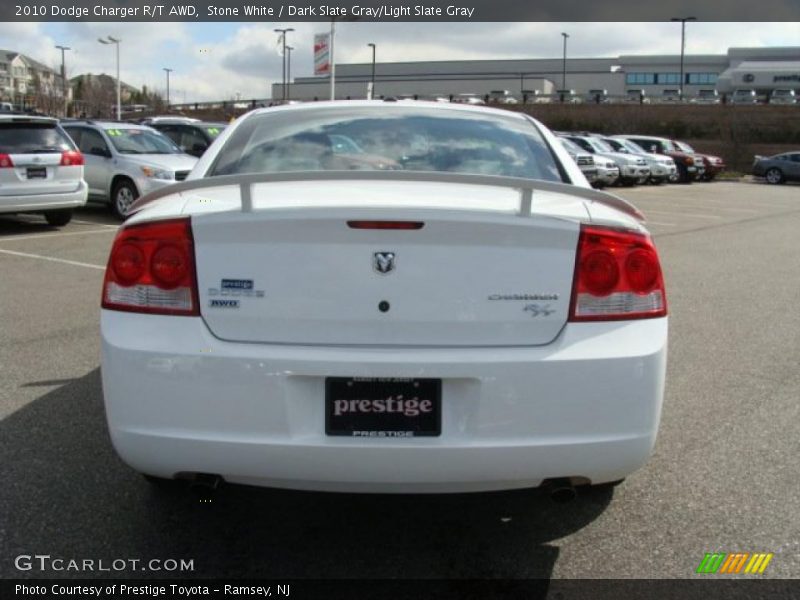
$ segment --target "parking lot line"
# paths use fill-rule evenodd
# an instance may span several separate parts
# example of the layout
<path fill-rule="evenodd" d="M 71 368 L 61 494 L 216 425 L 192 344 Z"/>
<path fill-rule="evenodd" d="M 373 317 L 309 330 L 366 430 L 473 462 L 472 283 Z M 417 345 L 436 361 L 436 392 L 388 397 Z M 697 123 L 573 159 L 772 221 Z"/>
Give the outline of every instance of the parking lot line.
<path fill-rule="evenodd" d="M 72 219 L 72 223 L 87 224 L 116 229 L 120 227 L 117 225 L 112 225 L 104 223 L 97 222 L 84 220 Z"/>
<path fill-rule="evenodd" d="M 724 217 L 717 215 L 711 215 L 691 213 L 677 213 L 673 212 L 644 209 L 645 215 L 649 213 L 661 214 L 666 215 L 673 216 L 677 216 L 691 218 L 701 218 L 717 220 L 722 220 Z"/>
<path fill-rule="evenodd" d="M 0 243 L 24 240 L 38 239 L 53 238 L 69 236 L 93 234 L 103 233 L 104 234 L 113 233 L 113 231 L 108 229 L 98 229 L 96 230 L 80 231 L 57 233 L 33 234 L 0 238 Z"/>
<path fill-rule="evenodd" d="M 28 253 L 13 251 L 5 249 L 0 249 L 0 254 L 5 254 L 9 255 L 42 260 L 52 262 L 60 263 L 101 270 L 105 270 L 106 266 L 97 265 L 75 261 L 40 255 Z"/>
<path fill-rule="evenodd" d="M 658 221 L 648 220 L 645 222 L 649 225 L 669 226 L 671 227 L 677 225 L 674 223 L 662 222 Z"/>

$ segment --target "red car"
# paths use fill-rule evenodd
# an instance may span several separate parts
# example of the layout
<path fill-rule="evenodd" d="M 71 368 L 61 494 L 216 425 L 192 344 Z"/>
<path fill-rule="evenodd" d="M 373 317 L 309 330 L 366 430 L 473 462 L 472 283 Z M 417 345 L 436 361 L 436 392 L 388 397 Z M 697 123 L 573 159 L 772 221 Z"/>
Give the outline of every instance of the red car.
<path fill-rule="evenodd" d="M 684 142 L 673 140 L 673 143 L 682 151 L 688 154 L 691 154 L 702 159 L 705 167 L 705 173 L 699 177 L 704 181 L 711 181 L 720 173 L 725 170 L 726 166 L 723 158 L 717 156 L 699 153 L 694 150 L 690 145 Z"/>

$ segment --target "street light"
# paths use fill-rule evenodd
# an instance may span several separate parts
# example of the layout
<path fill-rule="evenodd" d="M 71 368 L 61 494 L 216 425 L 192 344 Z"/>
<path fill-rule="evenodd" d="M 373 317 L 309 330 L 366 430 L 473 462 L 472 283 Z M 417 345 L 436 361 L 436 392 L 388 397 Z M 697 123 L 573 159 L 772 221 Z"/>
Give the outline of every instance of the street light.
<path fill-rule="evenodd" d="M 122 40 L 108 35 L 106 39 L 98 38 L 98 42 L 105 45 L 109 45 L 113 44 L 116 45 L 116 80 L 117 84 L 116 88 L 117 104 L 117 120 L 121 120 L 121 96 L 120 73 L 120 62 L 119 45 Z"/>
<path fill-rule="evenodd" d="M 287 97 L 286 80 L 286 34 L 295 30 L 292 28 L 277 28 L 273 30 L 281 34 L 282 52 L 281 54 L 282 58 L 282 100 L 286 101 Z"/>
<path fill-rule="evenodd" d="M 64 100 L 64 117 L 67 117 L 68 105 L 67 85 L 66 81 L 65 58 L 65 51 L 72 49 L 65 46 L 57 45 L 54 47 L 61 50 L 61 65 L 62 87 L 62 93 Z"/>
<path fill-rule="evenodd" d="M 287 81 L 286 86 L 287 90 L 286 95 L 286 101 L 291 100 L 291 53 L 294 49 L 294 47 L 288 46 L 286 47 L 287 73 Z"/>
<path fill-rule="evenodd" d="M 370 99 L 373 99 L 375 96 L 375 77 L 376 55 L 376 43 L 368 43 L 367 46 L 372 48 L 372 57 L 371 80 L 371 88 Z"/>
<path fill-rule="evenodd" d="M 567 40 L 570 36 L 566 33 L 562 32 L 561 34 L 563 37 L 563 50 L 562 73 L 562 86 L 561 101 L 564 102 L 564 97 L 566 93 L 566 75 L 567 53 Z"/>
<path fill-rule="evenodd" d="M 681 42 L 680 65 L 679 99 L 682 103 L 683 99 L 684 73 L 685 36 L 685 26 L 687 21 L 697 21 L 696 17 L 683 17 L 679 18 L 675 17 L 670 19 L 673 22 L 681 22 Z"/>
<path fill-rule="evenodd" d="M 161 68 L 166 74 L 166 108 L 169 112 L 170 102 L 170 73 L 174 71 L 174 69 L 168 68 Z"/>

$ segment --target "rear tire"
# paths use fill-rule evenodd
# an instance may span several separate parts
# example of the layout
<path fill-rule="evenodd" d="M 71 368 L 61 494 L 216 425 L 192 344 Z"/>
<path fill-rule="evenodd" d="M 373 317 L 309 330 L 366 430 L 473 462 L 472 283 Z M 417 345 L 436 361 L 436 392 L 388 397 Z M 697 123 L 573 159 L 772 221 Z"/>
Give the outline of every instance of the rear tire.
<path fill-rule="evenodd" d="M 60 210 L 47 211 L 43 214 L 48 224 L 52 226 L 59 227 L 67 225 L 71 220 L 73 216 L 73 209 L 58 209 Z"/>
<path fill-rule="evenodd" d="M 134 201 L 139 197 L 139 193 L 132 181 L 128 179 L 122 179 L 117 182 L 112 191 L 111 200 L 111 208 L 112 212 L 118 219 L 123 220 L 128 216 L 130 208 Z"/>
<path fill-rule="evenodd" d="M 784 176 L 781 170 L 773 167 L 767 170 L 765 174 L 765 178 L 767 183 L 774 184 L 780 184 L 784 183 Z"/>

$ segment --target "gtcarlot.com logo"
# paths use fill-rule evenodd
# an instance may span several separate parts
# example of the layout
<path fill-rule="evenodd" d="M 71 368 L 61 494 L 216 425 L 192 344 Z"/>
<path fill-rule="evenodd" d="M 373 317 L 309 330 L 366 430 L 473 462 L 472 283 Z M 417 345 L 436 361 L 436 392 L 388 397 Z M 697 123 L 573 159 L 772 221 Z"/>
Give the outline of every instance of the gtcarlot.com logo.
<path fill-rule="evenodd" d="M 773 557 L 775 553 L 756 553 L 742 552 L 732 553 L 716 552 L 714 553 L 706 553 L 700 564 L 696 569 L 696 573 L 703 574 L 763 574 Z"/>
<path fill-rule="evenodd" d="M 15 559 L 14 563 L 17 570 L 22 571 L 116 572 L 129 571 L 140 572 L 144 571 L 159 572 L 183 572 L 194 571 L 194 559 L 174 559 L 170 558 L 162 559 L 157 558 L 151 559 L 127 558 L 106 559 L 72 558 L 53 557 L 49 555 L 18 555 Z"/>

